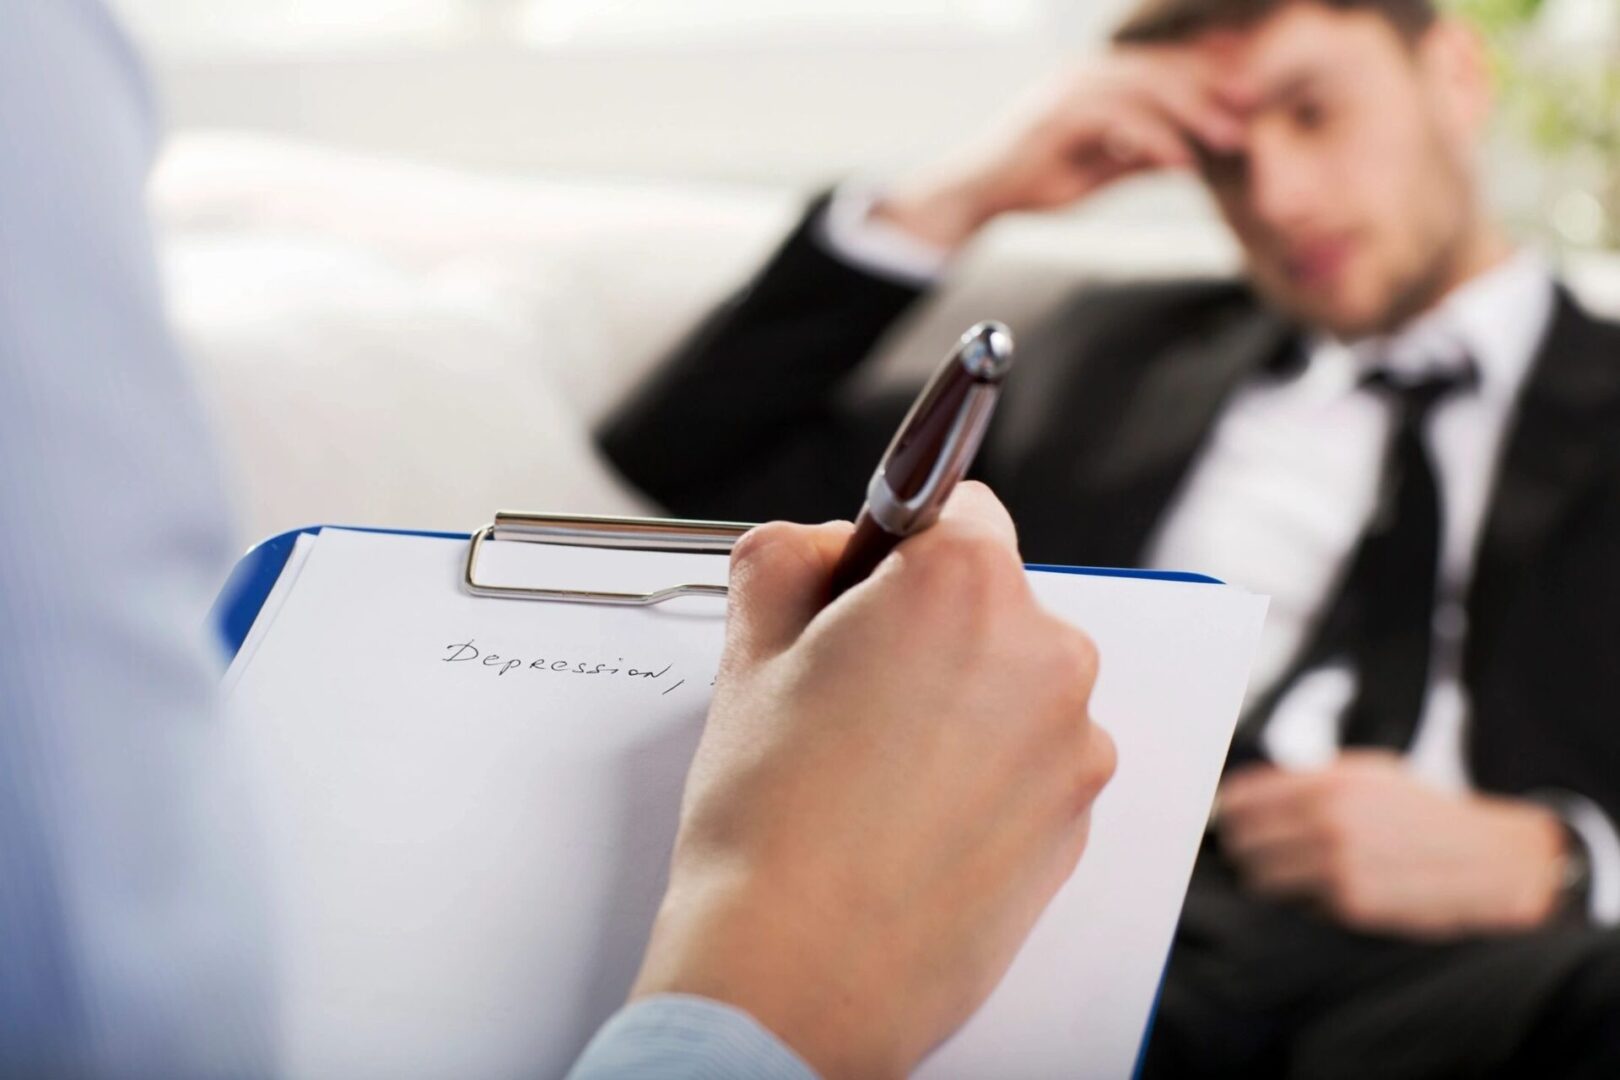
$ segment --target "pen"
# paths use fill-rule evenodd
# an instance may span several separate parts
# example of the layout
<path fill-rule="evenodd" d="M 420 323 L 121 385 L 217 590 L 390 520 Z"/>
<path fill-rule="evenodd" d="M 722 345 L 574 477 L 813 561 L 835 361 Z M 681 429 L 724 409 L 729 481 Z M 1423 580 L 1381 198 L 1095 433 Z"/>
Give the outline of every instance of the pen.
<path fill-rule="evenodd" d="M 1013 360 L 1013 337 L 1001 323 L 983 322 L 970 329 L 933 375 L 910 409 L 872 477 L 850 541 L 832 574 L 833 598 L 865 579 L 897 544 L 934 524 L 953 489 L 968 471 L 979 448 Z"/>

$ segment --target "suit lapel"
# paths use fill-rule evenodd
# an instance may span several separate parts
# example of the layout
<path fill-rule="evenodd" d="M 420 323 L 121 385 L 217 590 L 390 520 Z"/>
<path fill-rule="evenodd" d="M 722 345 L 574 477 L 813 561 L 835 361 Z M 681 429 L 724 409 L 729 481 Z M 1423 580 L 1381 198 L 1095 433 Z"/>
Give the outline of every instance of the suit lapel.
<path fill-rule="evenodd" d="M 1113 399 L 1125 403 L 1109 429 L 1112 434 L 1083 459 L 1075 475 L 1081 505 L 1112 508 L 1093 536 L 1102 552 L 1118 563 L 1140 563 L 1153 531 L 1211 433 L 1218 414 L 1240 383 L 1293 354 L 1299 341 L 1296 329 L 1281 317 L 1255 304 L 1237 312 L 1208 336 L 1176 342 L 1155 361 L 1142 367 L 1133 385 Z"/>
<path fill-rule="evenodd" d="M 1482 536 L 1470 601 L 1473 628 L 1469 648 L 1470 683 L 1476 684 L 1477 664 L 1487 655 L 1514 583 L 1530 573 L 1565 515 L 1603 462 L 1605 443 L 1613 439 L 1620 416 L 1620 358 L 1594 323 L 1561 288 L 1552 324 L 1527 384 L 1505 447 L 1494 494 Z"/>

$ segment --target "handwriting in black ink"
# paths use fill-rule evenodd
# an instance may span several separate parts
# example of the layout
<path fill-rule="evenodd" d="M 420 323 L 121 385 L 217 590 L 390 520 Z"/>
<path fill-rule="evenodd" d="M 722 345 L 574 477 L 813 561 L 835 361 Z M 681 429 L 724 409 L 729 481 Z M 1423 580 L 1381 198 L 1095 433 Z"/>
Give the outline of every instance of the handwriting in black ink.
<path fill-rule="evenodd" d="M 470 638 L 464 642 L 447 645 L 440 662 L 492 669 L 497 678 L 515 671 L 525 671 L 644 680 L 655 683 L 668 675 L 674 666 L 673 661 L 656 670 L 625 665 L 623 657 L 608 661 L 550 657 L 526 658 L 486 651 L 477 646 L 474 639 Z M 661 692 L 666 695 L 684 683 L 686 679 L 682 678 Z"/>

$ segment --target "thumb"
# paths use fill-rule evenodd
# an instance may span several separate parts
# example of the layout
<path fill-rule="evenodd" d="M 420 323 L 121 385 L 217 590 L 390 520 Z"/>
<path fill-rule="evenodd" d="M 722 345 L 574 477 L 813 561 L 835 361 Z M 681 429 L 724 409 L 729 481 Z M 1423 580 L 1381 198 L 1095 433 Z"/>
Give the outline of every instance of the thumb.
<path fill-rule="evenodd" d="M 833 569 L 854 528 L 847 520 L 811 526 L 774 521 L 752 529 L 737 542 L 731 554 L 727 617 L 727 650 L 745 659 L 756 659 L 782 651 L 794 643 L 825 602 Z"/>

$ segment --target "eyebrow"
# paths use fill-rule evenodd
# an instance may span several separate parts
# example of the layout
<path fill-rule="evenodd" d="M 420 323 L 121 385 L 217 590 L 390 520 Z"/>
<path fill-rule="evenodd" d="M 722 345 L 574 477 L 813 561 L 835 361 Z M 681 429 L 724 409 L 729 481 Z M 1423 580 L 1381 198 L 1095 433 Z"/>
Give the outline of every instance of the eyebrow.
<path fill-rule="evenodd" d="M 1279 84 L 1260 95 L 1258 102 L 1247 111 L 1251 114 L 1281 105 L 1306 95 L 1311 91 L 1317 88 L 1321 81 L 1320 75 L 1313 71 L 1298 71 L 1283 79 Z"/>
<path fill-rule="evenodd" d="M 1283 104 L 1299 97 L 1305 97 L 1308 91 L 1313 91 L 1322 80 L 1319 75 L 1313 71 L 1296 71 L 1260 97 L 1260 109 Z"/>

